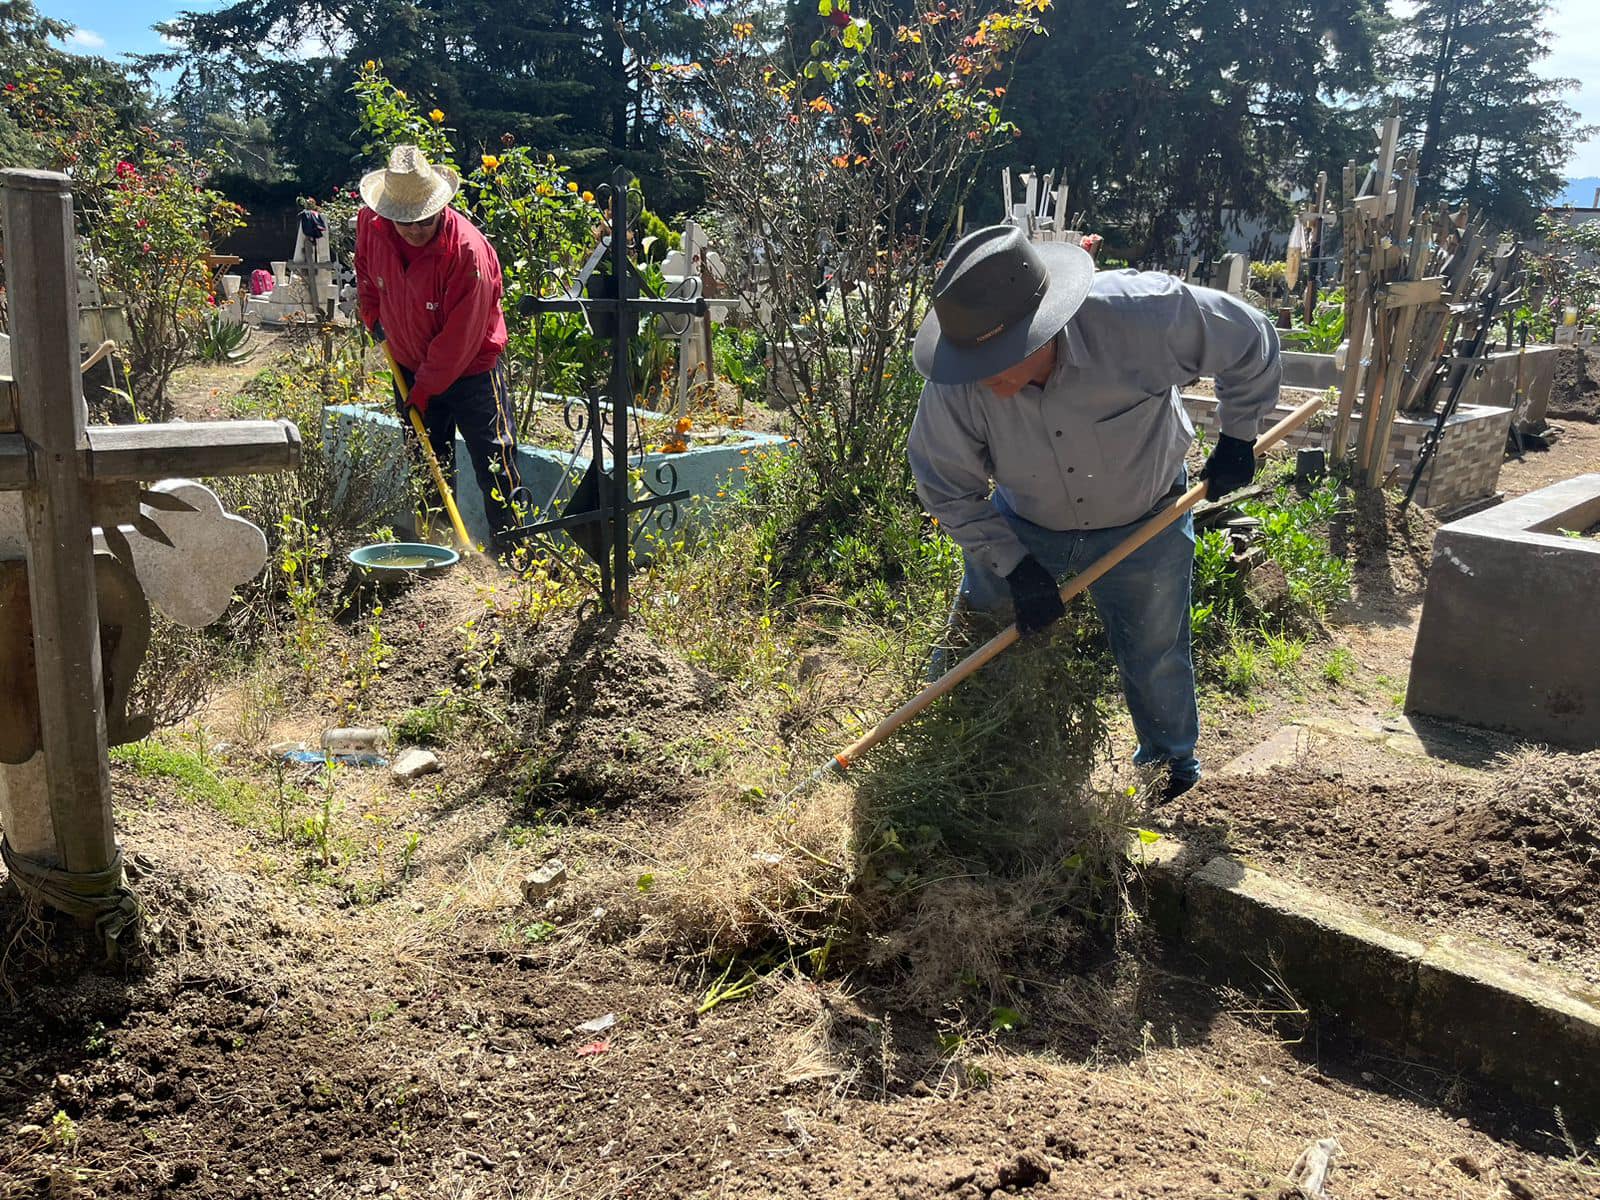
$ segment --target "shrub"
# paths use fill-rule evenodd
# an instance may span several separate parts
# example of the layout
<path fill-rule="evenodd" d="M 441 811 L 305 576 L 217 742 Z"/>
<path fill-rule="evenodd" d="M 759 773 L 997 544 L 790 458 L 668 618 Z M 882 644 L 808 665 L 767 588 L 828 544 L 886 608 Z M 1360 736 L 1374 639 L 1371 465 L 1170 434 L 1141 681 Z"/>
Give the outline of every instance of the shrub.
<path fill-rule="evenodd" d="M 38 141 L 48 161 L 69 175 L 89 254 L 85 265 L 104 291 L 125 307 L 132 340 L 126 352 L 128 386 L 112 416 L 163 421 L 173 415 L 165 394 L 170 377 L 190 353 L 208 307 L 211 277 L 205 260 L 216 240 L 240 224 L 243 210 L 205 186 L 211 162 L 148 127 L 131 132 L 122 127 L 118 113 L 91 80 L 67 81 L 57 69 L 42 68 L 25 73 L 0 94 L 9 114 Z"/>
<path fill-rule="evenodd" d="M 1048 0 L 1014 0 L 997 11 L 949 6 L 904 19 L 887 4 L 855 9 L 845 0 L 820 0 L 818 22 L 785 26 L 781 14 L 725 12 L 707 20 L 712 51 L 704 64 L 657 64 L 654 76 L 673 131 L 675 160 L 706 180 L 726 243 L 752 245 L 752 262 L 730 274 L 729 289 L 747 302 L 758 332 L 792 371 L 801 397 L 791 409 L 818 506 L 854 515 L 879 497 L 881 487 L 905 485 L 904 440 L 918 389 L 903 350 L 922 315 L 932 259 L 951 234 L 958 206 L 974 184 L 978 159 L 987 147 L 1010 140 L 1017 130 L 1001 116 L 1006 78 L 1017 49 L 1036 30 Z"/>

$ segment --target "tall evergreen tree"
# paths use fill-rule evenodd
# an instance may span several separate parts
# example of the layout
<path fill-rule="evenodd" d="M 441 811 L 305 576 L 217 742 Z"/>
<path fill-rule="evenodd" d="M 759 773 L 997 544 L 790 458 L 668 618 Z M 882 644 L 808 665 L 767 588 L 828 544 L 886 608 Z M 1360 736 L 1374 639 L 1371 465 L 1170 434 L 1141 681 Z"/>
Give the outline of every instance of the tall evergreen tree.
<path fill-rule="evenodd" d="M 1401 101 L 1407 132 L 1420 144 L 1419 199 L 1466 202 L 1496 225 L 1530 234 L 1537 211 L 1562 188 L 1568 150 L 1588 133 L 1579 126 L 1578 114 L 1560 98 L 1576 81 L 1540 77 L 1534 66 L 1549 54 L 1548 0 L 1422 0 L 1386 44 L 1384 69 Z"/>
<path fill-rule="evenodd" d="M 180 48 L 149 60 L 149 66 L 178 68 L 178 98 L 224 86 L 248 101 L 249 113 L 266 115 L 283 154 L 307 187 L 326 188 L 363 168 L 348 91 L 361 62 L 378 59 L 398 86 L 443 110 L 464 153 L 498 148 L 504 135 L 600 173 L 617 161 L 626 164 L 659 187 L 663 184 L 656 117 L 639 87 L 644 55 L 690 56 L 700 29 L 687 0 L 535 0 L 509 6 L 490 0 L 237 0 L 219 10 L 188 12 L 161 28 Z"/>
<path fill-rule="evenodd" d="M 1282 3 L 1236 3 L 1225 0 L 1165 0 L 1108 6 L 1085 0 L 1059 0 L 1047 18 L 1052 35 L 1031 45 L 1011 84 L 1008 113 L 1024 131 L 1010 162 L 1060 170 L 1071 189 L 1070 207 L 1094 228 L 1111 232 L 1116 248 L 1134 258 L 1161 257 L 1177 232 L 1180 213 L 1194 216 L 1204 249 L 1235 216 L 1271 216 L 1284 212 L 1283 185 L 1305 182 L 1349 151 L 1353 118 L 1339 103 L 1372 82 L 1376 28 L 1371 0 L 1286 0 Z"/>

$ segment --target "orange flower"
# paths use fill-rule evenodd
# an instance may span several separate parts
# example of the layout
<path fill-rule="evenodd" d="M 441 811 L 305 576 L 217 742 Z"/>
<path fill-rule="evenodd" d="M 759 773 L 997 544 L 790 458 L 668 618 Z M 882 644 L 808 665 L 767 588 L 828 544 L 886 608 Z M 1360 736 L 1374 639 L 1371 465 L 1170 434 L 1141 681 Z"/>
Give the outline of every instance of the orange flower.
<path fill-rule="evenodd" d="M 430 120 L 436 124 L 441 123 L 444 119 L 445 115 L 442 110 L 435 108 L 429 112 Z"/>
<path fill-rule="evenodd" d="M 830 114 L 834 112 L 834 108 L 826 98 L 818 96 L 810 101 L 808 107 L 814 112 Z"/>

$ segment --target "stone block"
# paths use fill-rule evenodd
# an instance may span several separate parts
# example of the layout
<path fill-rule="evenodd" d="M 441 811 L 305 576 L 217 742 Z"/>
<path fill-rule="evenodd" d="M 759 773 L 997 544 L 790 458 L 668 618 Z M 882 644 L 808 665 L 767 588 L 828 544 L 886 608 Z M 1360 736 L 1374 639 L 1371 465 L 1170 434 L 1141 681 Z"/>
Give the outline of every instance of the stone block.
<path fill-rule="evenodd" d="M 1425 953 L 1418 968 L 1416 993 L 1407 1038 L 1407 1050 L 1488 1080 L 1542 1107 L 1560 1106 L 1569 1118 L 1593 1119 L 1600 1106 L 1600 1009 L 1567 991 L 1562 980 L 1531 965 L 1491 949 L 1465 946 L 1443 937 Z"/>
<path fill-rule="evenodd" d="M 1151 844 L 1136 836 L 1130 839 L 1125 856 L 1133 873 L 1133 886 L 1143 899 L 1145 919 L 1162 937 L 1175 942 L 1181 940 L 1183 925 L 1183 896 L 1188 875 L 1198 866 L 1183 843 L 1164 835 Z"/>
<path fill-rule="evenodd" d="M 1393 1047 L 1403 1046 L 1423 945 L 1370 923 L 1350 905 L 1307 888 L 1266 875 L 1220 855 L 1189 877 L 1184 894 L 1184 937 L 1187 950 L 1204 963 L 1209 974 L 1253 991 L 1279 986 L 1312 1013 L 1328 1017 L 1374 1041 Z"/>
<path fill-rule="evenodd" d="M 1600 540 L 1562 536 L 1560 529 L 1582 530 L 1600 521 L 1600 473 L 1575 478 L 1445 525 L 1438 530 L 1407 692 L 1407 712 L 1501 730 L 1576 750 L 1600 748 L 1600 627 L 1593 618 L 1600 568 Z"/>

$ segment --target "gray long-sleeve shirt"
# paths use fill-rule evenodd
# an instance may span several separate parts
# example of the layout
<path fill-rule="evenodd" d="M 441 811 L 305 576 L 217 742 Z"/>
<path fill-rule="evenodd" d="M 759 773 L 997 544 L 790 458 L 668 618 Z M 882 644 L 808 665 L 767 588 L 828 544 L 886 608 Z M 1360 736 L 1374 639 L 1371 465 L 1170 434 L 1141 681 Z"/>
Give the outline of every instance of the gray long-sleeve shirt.
<path fill-rule="evenodd" d="M 1131 523 L 1149 511 L 1171 486 L 1195 432 L 1179 400 L 1178 386 L 1205 374 L 1215 378 L 1221 433 L 1252 440 L 1277 399 L 1281 374 L 1278 337 L 1268 320 L 1245 302 L 1212 289 L 1188 286 L 1165 274 L 1127 270 L 1097 274 L 1087 298 L 1057 339 L 1057 363 L 1046 383 L 1003 400 L 982 383 L 955 385 L 925 384 L 910 434 L 907 453 L 924 506 L 965 551 L 1003 577 L 1018 565 L 1027 552 L 989 498 L 992 483 L 1012 510 L 1030 522 L 1056 530 L 1109 528 Z"/>

